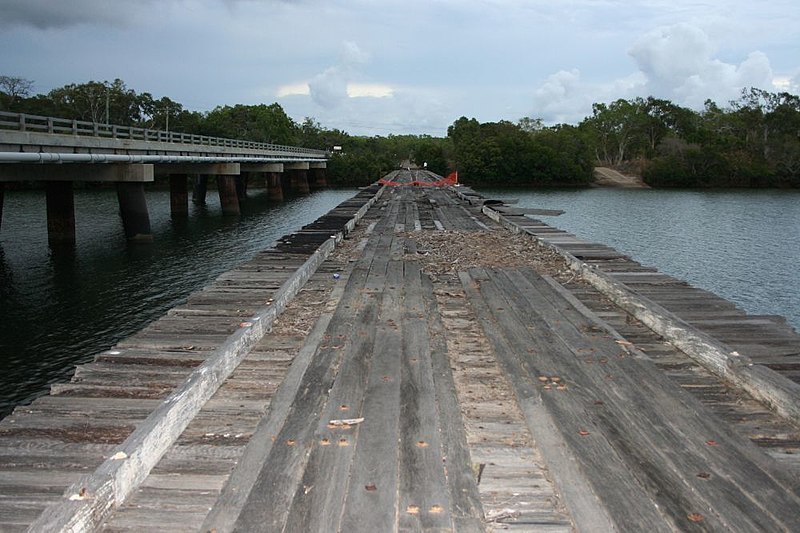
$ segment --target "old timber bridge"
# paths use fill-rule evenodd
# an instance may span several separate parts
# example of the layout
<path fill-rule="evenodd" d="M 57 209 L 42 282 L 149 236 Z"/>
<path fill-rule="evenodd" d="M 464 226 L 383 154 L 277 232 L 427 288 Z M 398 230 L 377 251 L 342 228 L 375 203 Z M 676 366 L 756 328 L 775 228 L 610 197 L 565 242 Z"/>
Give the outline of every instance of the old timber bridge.
<path fill-rule="evenodd" d="M 650 269 L 603 245 L 588 243 L 531 217 L 524 210 L 486 200 L 466 187 L 424 187 L 425 171 L 399 171 L 388 178 L 392 183 L 417 182 L 415 187 L 374 185 L 188 298 L 187 302 L 76 370 L 74 378 L 0 422 L 0 528 L 4 531 L 487 531 L 800 531 L 800 393 L 800 337 L 778 317 L 748 316 L 727 301 Z"/>

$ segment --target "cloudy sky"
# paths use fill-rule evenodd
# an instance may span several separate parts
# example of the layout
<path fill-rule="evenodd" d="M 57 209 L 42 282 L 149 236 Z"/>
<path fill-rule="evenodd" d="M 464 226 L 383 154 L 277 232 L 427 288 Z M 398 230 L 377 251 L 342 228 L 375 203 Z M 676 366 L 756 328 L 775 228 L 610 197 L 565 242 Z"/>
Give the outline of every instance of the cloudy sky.
<path fill-rule="evenodd" d="M 699 110 L 708 97 L 724 106 L 746 86 L 800 94 L 800 5 L 794 0 L 197 0 L 0 0 L 0 74 L 34 80 L 36 93 L 71 83 L 122 79 L 133 90 L 172 98 L 191 110 L 206 111 L 218 105 L 278 103 L 298 122 L 309 115 L 328 128 L 339 128 L 354 134 L 379 135 L 408 133 L 444 136 L 448 125 L 462 115 L 483 121 L 512 120 L 528 116 L 550 123 L 576 123 L 591 113 L 591 103 L 653 94 Z"/>

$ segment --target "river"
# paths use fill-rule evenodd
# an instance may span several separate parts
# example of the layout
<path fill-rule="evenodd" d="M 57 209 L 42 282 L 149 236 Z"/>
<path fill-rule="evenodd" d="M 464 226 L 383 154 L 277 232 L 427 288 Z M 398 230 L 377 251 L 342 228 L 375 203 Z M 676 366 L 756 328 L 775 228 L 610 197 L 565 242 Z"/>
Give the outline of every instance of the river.
<path fill-rule="evenodd" d="M 16 404 L 26 403 L 47 392 L 50 383 L 68 381 L 76 365 L 93 360 L 93 355 L 136 331 L 186 299 L 188 294 L 210 283 L 215 277 L 269 247 L 275 240 L 311 222 L 356 193 L 355 189 L 321 191 L 277 204 L 269 202 L 262 190 L 251 191 L 240 217 L 222 217 L 217 194 L 208 194 L 208 206 L 190 206 L 189 219 L 178 223 L 171 222 L 168 190 L 147 190 L 147 199 L 155 241 L 145 245 L 128 245 L 124 237 L 114 190 L 83 190 L 75 192 L 76 246 L 71 250 L 50 251 L 47 241 L 45 200 L 43 191 L 6 191 L 0 235 L 0 418 L 10 412 Z"/>
<path fill-rule="evenodd" d="M 278 204 L 269 203 L 259 190 L 248 199 L 241 217 L 222 217 L 216 195 L 210 194 L 208 207 L 191 206 L 189 220 L 174 224 L 169 217 L 169 192 L 156 190 L 147 192 L 155 243 L 130 247 L 124 240 L 114 191 L 76 191 L 77 244 L 71 253 L 52 253 L 47 244 L 44 193 L 6 191 L 0 240 L 0 416 L 46 392 L 50 383 L 68 380 L 75 366 L 92 360 L 93 355 L 143 327 L 219 275 L 271 245 L 279 237 L 306 225 L 356 193 L 355 189 L 322 191 Z M 689 191 L 588 189 L 534 191 L 482 190 L 487 197 L 519 200 L 519 206 L 562 209 L 567 213 L 558 217 L 541 217 L 545 222 L 592 241 L 608 244 L 649 266 L 726 297 L 750 313 L 784 315 L 797 330 L 800 324 L 800 191 Z"/>
<path fill-rule="evenodd" d="M 800 190 L 734 190 L 706 191 L 594 188 L 596 189 L 527 191 L 513 190 L 480 190 L 484 196 L 500 199 L 519 199 L 517 206 L 565 210 L 562 216 L 538 217 L 545 222 L 590 241 L 606 244 L 642 263 L 728 299 L 750 314 L 782 315 L 796 330 L 800 332 Z"/>

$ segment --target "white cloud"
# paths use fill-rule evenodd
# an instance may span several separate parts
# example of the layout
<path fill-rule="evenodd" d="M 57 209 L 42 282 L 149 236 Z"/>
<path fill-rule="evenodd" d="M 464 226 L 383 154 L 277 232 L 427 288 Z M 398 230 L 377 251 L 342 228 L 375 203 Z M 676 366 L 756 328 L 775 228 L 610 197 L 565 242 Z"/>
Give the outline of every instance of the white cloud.
<path fill-rule="evenodd" d="M 367 63 L 369 56 L 366 52 L 362 51 L 356 43 L 349 41 L 342 43 L 342 49 L 336 64 L 327 68 L 321 73 L 313 77 L 308 83 L 310 96 L 315 103 L 324 108 L 334 108 L 338 106 L 349 97 L 348 90 L 348 82 L 358 71 L 360 67 Z"/>
<path fill-rule="evenodd" d="M 391 86 L 384 84 L 379 84 L 375 83 L 371 84 L 357 83 L 351 83 L 347 85 L 347 95 L 352 98 L 362 97 L 385 98 L 393 96 L 394 90 Z"/>
<path fill-rule="evenodd" d="M 545 81 L 534 93 L 533 100 L 534 108 L 529 114 L 534 117 L 542 119 L 546 124 L 569 123 L 577 123 L 587 116 L 591 115 L 593 103 L 610 101 L 615 99 L 632 97 L 641 92 L 646 80 L 642 73 L 636 73 L 611 82 L 587 82 L 582 79 L 581 73 L 577 68 L 569 71 L 560 71 L 549 76 Z"/>
<path fill-rule="evenodd" d="M 725 102 L 736 97 L 742 87 L 754 86 L 768 89 L 772 88 L 773 73 L 768 57 L 759 51 L 751 52 L 745 60 L 738 64 L 727 63 L 714 57 L 716 48 L 709 37 L 701 28 L 684 23 L 659 28 L 644 35 L 636 41 L 629 51 L 639 69 L 647 78 L 646 90 L 652 95 L 673 99 L 684 105 L 698 107 L 707 99 Z"/>
<path fill-rule="evenodd" d="M 629 49 L 629 56 L 634 60 L 637 70 L 629 75 L 612 80 L 585 80 L 578 69 L 562 70 L 548 76 L 534 91 L 532 116 L 543 118 L 546 123 L 577 122 L 590 115 L 592 103 L 607 102 L 621 98 L 655 96 L 669 99 L 678 104 L 699 109 L 708 98 L 723 105 L 738 97 L 742 88 L 749 87 L 796 92 L 800 75 L 775 78 L 768 56 L 760 51 L 752 51 L 739 63 L 725 62 L 717 57 L 718 51 L 716 44 L 703 29 L 690 24 L 681 23 L 660 27 L 639 37 Z"/>
<path fill-rule="evenodd" d="M 341 104 L 347 97 L 347 81 L 343 72 L 338 67 L 329 67 L 323 72 L 317 75 L 308 83 L 309 93 L 313 101 L 323 108 L 334 108 Z"/>
<path fill-rule="evenodd" d="M 306 95 L 306 96 L 310 94 L 309 84 L 306 82 L 300 82 L 298 83 L 293 83 L 279 86 L 275 94 L 275 98 L 282 98 L 287 96 L 302 95 Z"/>

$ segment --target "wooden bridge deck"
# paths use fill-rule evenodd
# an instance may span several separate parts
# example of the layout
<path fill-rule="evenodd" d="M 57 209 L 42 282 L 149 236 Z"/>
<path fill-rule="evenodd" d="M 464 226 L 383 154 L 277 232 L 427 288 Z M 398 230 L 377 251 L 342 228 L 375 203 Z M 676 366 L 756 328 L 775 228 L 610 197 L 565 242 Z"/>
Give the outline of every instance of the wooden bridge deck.
<path fill-rule="evenodd" d="M 772 319 L 746 317 L 730 304 L 666 278 L 606 247 L 583 242 L 532 219 L 510 216 L 497 223 L 446 189 L 387 188 L 346 240 L 318 267 L 278 318 L 191 419 L 148 474 L 105 514 L 103 485 L 79 475 L 103 472 L 110 460 L 123 464 L 140 460 L 125 439 L 149 424 L 149 414 L 206 362 L 260 310 L 276 305 L 285 285 L 321 244 L 342 228 L 377 190 L 371 189 L 191 297 L 187 303 L 79 369 L 73 380 L 0 422 L 0 530 L 51 530 L 70 512 L 101 517 L 96 527 L 108 531 L 417 531 L 511 529 L 523 531 L 620 530 L 800 531 L 800 430 L 795 419 L 780 416 L 689 358 L 543 249 L 521 247 L 517 259 L 506 253 L 524 239 L 499 227 L 510 223 L 602 268 L 651 297 L 716 334 L 730 330 L 724 341 L 795 379 L 791 350 L 798 335 Z M 722 327 L 738 317 L 756 332 Z M 492 242 L 492 248 L 471 248 L 475 242 Z"/>

